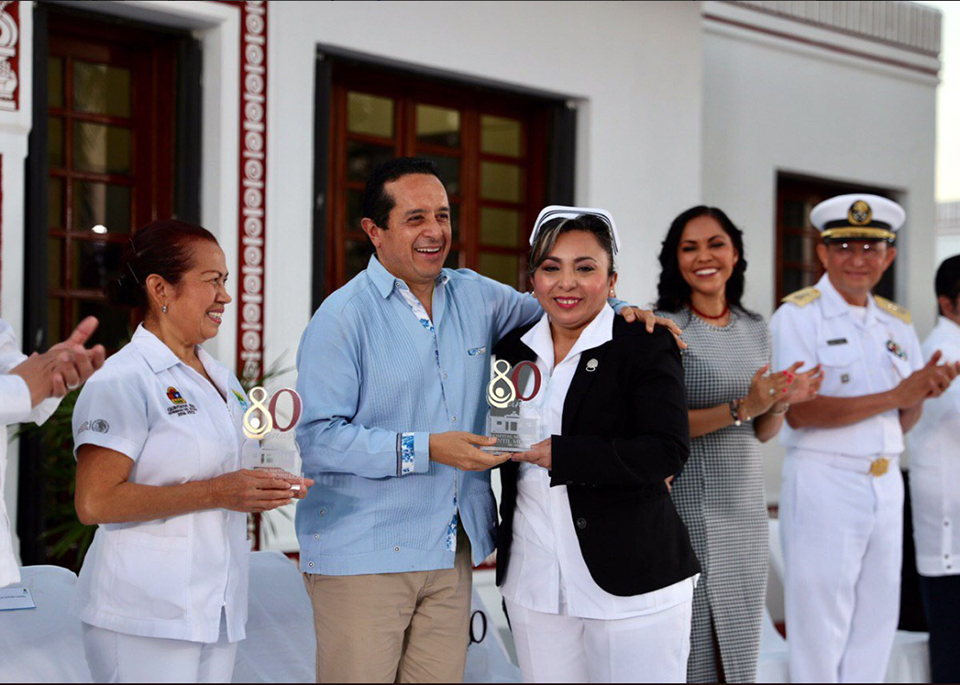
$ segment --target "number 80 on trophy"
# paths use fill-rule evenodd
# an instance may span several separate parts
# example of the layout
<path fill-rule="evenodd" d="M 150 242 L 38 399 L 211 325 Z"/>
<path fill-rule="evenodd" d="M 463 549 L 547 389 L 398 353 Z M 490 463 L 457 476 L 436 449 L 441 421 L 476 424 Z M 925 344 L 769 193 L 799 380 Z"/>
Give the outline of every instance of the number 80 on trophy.
<path fill-rule="evenodd" d="M 494 358 L 491 367 L 491 379 L 487 387 L 486 397 L 489 408 L 486 421 L 486 435 L 497 438 L 496 445 L 482 449 L 492 452 L 520 452 L 529 450 L 533 444 L 540 441 L 541 414 L 537 406 L 530 401 L 539 395 L 542 383 L 542 374 L 534 362 L 523 361 L 512 367 L 507 360 Z M 528 374 L 523 374 L 524 369 L 528 370 Z"/>
<path fill-rule="evenodd" d="M 290 482 L 292 490 L 300 490 L 303 482 L 301 457 L 293 432 L 301 417 L 302 403 L 300 396 L 291 387 L 278 390 L 267 403 L 269 395 L 263 387 L 256 387 L 249 392 L 251 404 L 243 416 L 243 431 L 247 438 L 241 449 L 241 468 L 266 472 L 278 479 Z M 287 394 L 292 404 L 290 417 L 285 426 L 281 426 L 281 416 L 278 410 L 279 399 Z"/>

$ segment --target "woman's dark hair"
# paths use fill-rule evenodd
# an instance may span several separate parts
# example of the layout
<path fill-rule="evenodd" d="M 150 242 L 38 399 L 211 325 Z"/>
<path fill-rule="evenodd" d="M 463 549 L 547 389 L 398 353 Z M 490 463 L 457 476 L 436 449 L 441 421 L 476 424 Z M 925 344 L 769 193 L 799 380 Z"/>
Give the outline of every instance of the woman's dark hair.
<path fill-rule="evenodd" d="M 540 227 L 530 251 L 528 262 L 528 277 L 532 278 L 535 271 L 549 255 L 560 235 L 574 231 L 584 231 L 593 235 L 607 254 L 609 259 L 608 275 L 613 275 L 616 271 L 614 257 L 612 232 L 609 224 L 597 215 L 591 214 L 582 214 L 573 219 L 559 217 L 546 222 Z"/>
<path fill-rule="evenodd" d="M 145 285 L 147 277 L 153 274 L 159 275 L 173 285 L 177 285 L 185 273 L 192 268 L 191 245 L 199 241 L 210 241 L 216 244 L 217 240 L 209 231 L 197 225 L 175 220 L 165 220 L 154 222 L 137 231 L 126 245 L 121 258 L 121 272 L 120 277 L 109 282 L 104 289 L 108 301 L 116 306 L 139 307 L 146 311 L 150 307 Z"/>
<path fill-rule="evenodd" d="M 678 250 L 683 232 L 687 224 L 693 219 L 705 216 L 715 219 L 730 238 L 739 258 L 726 285 L 725 293 L 728 305 L 732 308 L 736 307 L 748 314 L 753 315 L 750 311 L 745 309 L 741 302 L 745 285 L 745 273 L 747 266 L 742 233 L 720 208 L 699 205 L 685 211 L 674 219 L 663 241 L 659 259 L 661 270 L 658 287 L 657 309 L 669 312 L 678 312 L 684 309 L 690 300 L 691 288 L 682 275 L 679 267 Z"/>

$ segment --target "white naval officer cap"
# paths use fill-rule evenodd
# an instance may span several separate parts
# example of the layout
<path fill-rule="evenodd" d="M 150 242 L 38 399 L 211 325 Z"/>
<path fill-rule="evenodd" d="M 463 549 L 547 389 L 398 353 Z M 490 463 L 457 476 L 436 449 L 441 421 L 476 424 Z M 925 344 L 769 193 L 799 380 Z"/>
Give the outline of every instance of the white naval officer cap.
<path fill-rule="evenodd" d="M 811 222 L 821 233 L 821 238 L 825 241 L 852 240 L 870 240 L 894 242 L 898 231 L 905 221 L 905 211 L 898 203 L 878 195 L 853 193 L 837 196 L 823 201 L 813 208 L 810 215 Z"/>

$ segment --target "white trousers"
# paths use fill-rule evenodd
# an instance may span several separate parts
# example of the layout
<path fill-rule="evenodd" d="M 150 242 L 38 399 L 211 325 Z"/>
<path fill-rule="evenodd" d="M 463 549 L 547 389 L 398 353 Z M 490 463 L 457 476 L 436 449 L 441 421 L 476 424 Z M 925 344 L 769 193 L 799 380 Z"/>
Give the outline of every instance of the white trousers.
<path fill-rule="evenodd" d="M 867 460 L 859 471 L 849 470 L 855 462 L 845 462 L 842 467 L 813 459 L 822 455 L 791 449 L 784 463 L 780 510 L 780 522 L 785 564 L 785 613 L 791 682 L 883 682 L 899 619 L 904 485 L 896 460 L 884 476 L 874 477 L 866 473 Z"/>
<path fill-rule="evenodd" d="M 84 647 L 89 668 L 94 682 L 99 683 L 231 683 L 238 642 L 227 642 L 224 618 L 221 618 L 221 633 L 218 643 L 204 643 L 172 639 L 136 636 L 117 632 L 82 623 Z"/>
<path fill-rule="evenodd" d="M 686 683 L 692 613 L 692 600 L 650 615 L 618 620 L 601 620 L 543 613 L 528 609 L 507 600 L 506 605 L 514 638 L 520 669 L 525 683 L 553 682 L 558 683 L 604 683 L 647 682 Z"/>

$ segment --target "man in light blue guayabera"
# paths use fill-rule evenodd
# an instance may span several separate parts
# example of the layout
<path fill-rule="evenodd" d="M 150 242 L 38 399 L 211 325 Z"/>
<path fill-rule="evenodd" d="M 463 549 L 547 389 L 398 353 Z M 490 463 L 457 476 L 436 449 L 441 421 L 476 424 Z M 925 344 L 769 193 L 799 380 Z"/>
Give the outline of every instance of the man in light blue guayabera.
<path fill-rule="evenodd" d="M 424 159 L 402 158 L 380 165 L 368 180 L 363 200 L 363 228 L 377 250 L 367 269 L 325 300 L 305 330 L 298 354 L 298 389 L 305 410 L 297 434 L 306 474 L 317 482 L 296 510 L 301 566 L 313 606 L 317 633 L 318 682 L 462 681 L 466 656 L 472 569 L 494 550 L 496 515 L 488 470 L 509 458 L 480 450 L 496 441 L 476 434 L 483 425 L 490 353 L 499 336 L 543 315 L 535 299 L 471 271 L 442 269 L 451 245 L 450 203 L 435 166 Z M 630 321 L 641 314 L 628 306 L 623 313 Z M 652 315 L 642 314 L 652 331 Z"/>

